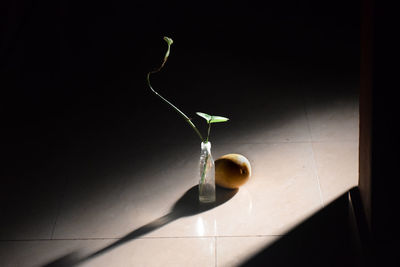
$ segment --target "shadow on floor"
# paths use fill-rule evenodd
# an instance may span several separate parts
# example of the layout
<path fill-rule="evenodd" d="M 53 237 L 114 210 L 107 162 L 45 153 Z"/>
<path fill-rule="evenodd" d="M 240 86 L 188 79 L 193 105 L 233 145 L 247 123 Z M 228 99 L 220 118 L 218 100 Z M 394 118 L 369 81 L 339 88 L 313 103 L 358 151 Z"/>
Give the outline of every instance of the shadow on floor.
<path fill-rule="evenodd" d="M 290 231 L 281 238 L 244 263 L 241 267 L 266 266 L 352 266 L 368 266 L 368 244 L 365 221 L 360 212 L 361 207 L 359 197 L 358 188 L 354 188 L 339 197 L 327 206 Z"/>
<path fill-rule="evenodd" d="M 183 217 L 195 215 L 201 213 L 219 206 L 231 199 L 236 194 L 238 190 L 230 190 L 217 187 L 216 200 L 214 203 L 200 203 L 198 199 L 198 186 L 193 186 L 180 198 L 176 202 L 169 213 L 135 230 L 129 233 L 115 242 L 89 255 L 83 255 L 78 251 L 73 252 L 44 265 L 44 267 L 62 267 L 73 266 L 80 264 L 104 253 L 134 239 L 158 229 L 163 226 L 173 221 Z"/>

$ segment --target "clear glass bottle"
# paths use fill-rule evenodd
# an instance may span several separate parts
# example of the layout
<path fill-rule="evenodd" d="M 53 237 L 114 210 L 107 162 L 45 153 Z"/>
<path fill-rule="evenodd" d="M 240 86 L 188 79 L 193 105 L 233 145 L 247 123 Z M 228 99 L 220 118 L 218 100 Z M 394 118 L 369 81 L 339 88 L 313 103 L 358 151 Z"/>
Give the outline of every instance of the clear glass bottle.
<path fill-rule="evenodd" d="M 208 140 L 208 142 L 201 142 L 200 168 L 199 194 L 199 201 L 203 203 L 209 203 L 214 202 L 216 198 L 215 177 L 215 167 L 213 158 L 211 154 L 211 144 Z"/>

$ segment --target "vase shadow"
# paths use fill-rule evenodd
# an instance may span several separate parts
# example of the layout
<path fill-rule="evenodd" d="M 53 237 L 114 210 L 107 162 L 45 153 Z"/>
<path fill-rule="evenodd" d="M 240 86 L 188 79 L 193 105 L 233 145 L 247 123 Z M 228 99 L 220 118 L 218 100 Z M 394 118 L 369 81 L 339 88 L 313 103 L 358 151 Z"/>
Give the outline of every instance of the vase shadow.
<path fill-rule="evenodd" d="M 158 229 L 180 218 L 191 216 L 210 210 L 223 204 L 232 198 L 238 191 L 238 189 L 230 190 L 232 189 L 225 189 L 218 187 L 216 189 L 216 201 L 212 203 L 201 203 L 198 199 L 199 192 L 198 191 L 198 185 L 195 185 L 185 192 L 175 203 L 172 207 L 170 212 L 165 215 L 158 218 L 149 223 L 134 230 L 113 243 L 110 244 L 103 248 L 88 255 L 82 255 L 81 252 L 77 251 L 72 252 L 42 266 L 45 267 L 60 267 L 75 266 L 98 256 L 121 245 L 134 239 Z"/>

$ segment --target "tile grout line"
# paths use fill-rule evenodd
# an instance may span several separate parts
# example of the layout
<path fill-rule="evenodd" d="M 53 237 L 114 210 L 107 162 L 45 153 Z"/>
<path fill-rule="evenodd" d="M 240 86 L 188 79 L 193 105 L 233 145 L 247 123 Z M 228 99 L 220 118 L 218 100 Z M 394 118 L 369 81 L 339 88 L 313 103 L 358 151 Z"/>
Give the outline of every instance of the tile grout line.
<path fill-rule="evenodd" d="M 314 170 L 314 174 L 316 177 L 316 178 L 318 185 L 319 192 L 322 205 L 322 207 L 325 207 L 325 202 L 323 197 L 322 192 L 320 181 L 320 180 L 316 164 L 315 156 L 314 152 L 313 143 L 311 143 L 311 149 L 313 165 Z"/>
<path fill-rule="evenodd" d="M 238 238 L 261 237 L 281 237 L 286 235 L 284 234 L 274 234 L 270 235 L 235 235 L 213 236 L 186 236 L 156 237 L 141 237 L 135 238 L 135 240 L 144 239 L 198 239 L 211 238 L 213 237 L 217 239 L 218 237 L 221 238 Z M 123 238 L 99 237 L 97 238 L 64 238 L 42 239 L 6 239 L 0 240 L 0 244 L 2 242 L 23 242 L 44 241 L 79 241 L 112 240 L 119 240 Z"/>
<path fill-rule="evenodd" d="M 53 239 L 56 227 L 59 217 L 61 210 L 62 204 L 63 204 L 66 192 L 68 183 L 68 177 L 66 177 L 63 186 L 62 195 L 60 197 L 58 205 L 57 212 L 52 229 L 51 233 L 50 240 L 55 240 Z"/>
<path fill-rule="evenodd" d="M 309 143 L 312 143 L 314 140 L 312 133 L 311 128 L 309 117 L 306 106 L 306 100 L 304 96 L 302 97 L 303 101 L 302 100 L 303 104 L 303 111 L 306 118 L 307 127 L 310 139 Z"/>
<path fill-rule="evenodd" d="M 322 140 L 315 140 L 311 139 L 313 138 L 310 132 L 310 127 L 307 128 L 309 128 L 310 140 L 289 141 L 271 141 L 251 142 L 220 142 L 217 144 L 222 145 L 227 145 L 231 144 L 238 145 L 249 145 L 270 144 L 294 144 L 313 143 L 342 143 L 349 142 L 349 143 L 353 142 L 357 142 L 357 140 L 355 139 L 342 139 Z M 179 143 L 169 143 L 169 145 L 177 145 Z M 160 143 L 160 145 L 168 145 L 167 143 Z M 192 144 L 187 144 L 187 146 L 188 146 Z"/>
<path fill-rule="evenodd" d="M 215 267 L 217 267 L 217 236 L 215 236 L 214 239 L 215 246 L 214 250 L 215 256 Z"/>
<path fill-rule="evenodd" d="M 314 140 L 311 129 L 309 117 L 306 107 L 306 101 L 303 96 L 303 110 L 306 117 L 307 126 L 310 137 L 310 144 L 311 148 L 312 162 L 315 176 L 317 181 L 320 198 L 322 205 L 322 207 L 325 207 L 325 203 L 324 200 L 322 193 L 321 185 L 315 157 L 314 149 L 313 144 L 314 143 L 313 140 Z"/>

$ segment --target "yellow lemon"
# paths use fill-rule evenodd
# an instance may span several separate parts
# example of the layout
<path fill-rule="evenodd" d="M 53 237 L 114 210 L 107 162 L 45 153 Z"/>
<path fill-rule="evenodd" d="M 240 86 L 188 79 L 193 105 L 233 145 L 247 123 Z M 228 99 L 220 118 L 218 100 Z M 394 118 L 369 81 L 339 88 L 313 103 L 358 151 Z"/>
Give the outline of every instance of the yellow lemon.
<path fill-rule="evenodd" d="M 215 162 L 215 180 L 217 185 L 221 187 L 232 189 L 238 188 L 242 185 L 247 182 L 251 175 L 251 167 L 249 162 L 247 158 L 242 155 L 238 154 L 228 154 L 218 158 Z"/>

